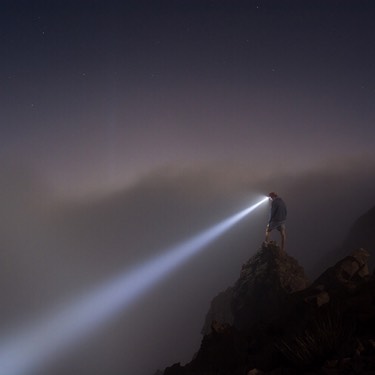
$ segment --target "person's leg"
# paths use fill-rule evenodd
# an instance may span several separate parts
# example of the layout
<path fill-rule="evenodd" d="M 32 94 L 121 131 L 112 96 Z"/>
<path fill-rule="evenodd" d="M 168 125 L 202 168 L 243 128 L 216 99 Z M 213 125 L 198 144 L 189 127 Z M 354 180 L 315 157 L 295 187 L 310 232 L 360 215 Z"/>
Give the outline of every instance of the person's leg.
<path fill-rule="evenodd" d="M 283 224 L 280 229 L 281 239 L 281 250 L 284 251 L 285 251 L 286 232 L 285 227 Z"/>
<path fill-rule="evenodd" d="M 265 238 L 265 242 L 268 243 L 269 241 L 270 233 L 271 231 L 269 229 L 269 225 L 267 225 L 266 229 Z"/>

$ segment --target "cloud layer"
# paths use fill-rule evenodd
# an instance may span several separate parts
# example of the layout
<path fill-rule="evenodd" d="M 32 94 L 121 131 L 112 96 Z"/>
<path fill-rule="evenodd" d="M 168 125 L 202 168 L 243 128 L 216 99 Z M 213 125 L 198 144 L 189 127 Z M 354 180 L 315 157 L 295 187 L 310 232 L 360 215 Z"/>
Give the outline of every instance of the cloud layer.
<path fill-rule="evenodd" d="M 336 163 L 302 173 L 265 175 L 250 173 L 250 169 L 237 168 L 183 169 L 168 168 L 155 171 L 134 184 L 115 193 L 94 197 L 68 200 L 57 197 L 35 176 L 24 168 L 2 168 L 1 255 L 1 288 L 3 310 L 1 328 L 17 326 L 66 301 L 76 298 L 112 277 L 123 273 L 171 246 L 251 204 L 261 194 L 276 190 L 285 200 L 289 209 L 287 251 L 301 263 L 312 277 L 316 274 L 315 265 L 342 242 L 349 227 L 356 218 L 373 205 L 374 169 L 373 162 L 360 160 Z M 61 374 L 68 371 L 82 374 L 125 373 L 148 374 L 175 361 L 188 361 L 199 344 L 199 333 L 210 301 L 216 293 L 230 285 L 236 280 L 242 263 L 254 254 L 262 241 L 268 213 L 266 208 L 262 208 L 242 222 L 228 234 L 179 269 L 174 271 L 136 305 L 103 327 L 81 346 L 74 349 L 67 360 L 48 369 L 49 374 Z"/>

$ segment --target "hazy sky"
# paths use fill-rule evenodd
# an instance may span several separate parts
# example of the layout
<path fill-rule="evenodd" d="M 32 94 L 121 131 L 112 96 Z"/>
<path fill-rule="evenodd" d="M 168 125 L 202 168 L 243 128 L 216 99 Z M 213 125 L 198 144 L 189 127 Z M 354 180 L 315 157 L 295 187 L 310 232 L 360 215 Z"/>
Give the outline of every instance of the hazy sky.
<path fill-rule="evenodd" d="M 1 38 L 2 56 L 0 61 L 1 83 L 1 150 L 3 158 L 26 160 L 58 188 L 72 192 L 118 187 L 157 167 L 167 164 L 175 166 L 230 163 L 252 165 L 274 171 L 280 168 L 300 170 L 328 159 L 364 155 L 373 157 L 374 121 L 374 5 L 369 1 L 105 1 L 28 1 L 1 1 Z"/>
<path fill-rule="evenodd" d="M 254 197 L 276 189 L 286 200 L 289 210 L 287 250 L 314 276 L 314 264 L 341 244 L 353 220 L 374 205 L 375 131 L 375 2 L 362 0 L 286 1 L 257 0 L 141 1 L 85 0 L 66 1 L 1 0 L 0 5 L 0 156 L 0 258 L 1 328 L 17 325 L 117 274 L 152 255 L 249 205 Z M 212 297 L 236 281 L 242 264 L 257 250 L 262 240 L 268 213 L 266 207 L 233 230 L 230 235 L 172 275 L 130 311 L 120 315 L 71 358 L 47 371 L 48 375 L 75 373 L 82 375 L 152 375 L 155 370 L 176 362 L 189 360 L 200 344 L 199 333 Z"/>

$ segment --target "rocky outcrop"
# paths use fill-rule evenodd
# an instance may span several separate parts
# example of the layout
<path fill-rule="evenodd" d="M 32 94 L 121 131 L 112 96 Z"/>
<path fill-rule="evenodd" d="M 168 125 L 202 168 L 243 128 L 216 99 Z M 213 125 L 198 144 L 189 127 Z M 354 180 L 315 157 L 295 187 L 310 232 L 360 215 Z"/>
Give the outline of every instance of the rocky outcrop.
<path fill-rule="evenodd" d="M 363 215 L 355 222 L 351 228 L 347 237 L 346 238 L 342 247 L 341 254 L 346 254 L 353 249 L 363 248 L 367 250 L 372 256 L 369 263 L 372 269 L 375 265 L 375 206 Z"/>
<path fill-rule="evenodd" d="M 226 324 L 233 325 L 233 315 L 231 305 L 233 294 L 233 288 L 229 287 L 224 291 L 220 293 L 213 299 L 211 303 L 210 308 L 206 316 L 205 322 L 201 332 L 204 335 L 209 335 L 212 331 L 212 327 L 219 325 Z"/>
<path fill-rule="evenodd" d="M 344 243 L 344 247 L 348 249 L 358 248 L 362 247 L 367 249 L 371 253 L 375 252 L 375 205 L 374 207 L 361 216 L 352 226 L 348 235 Z"/>
<path fill-rule="evenodd" d="M 250 329 L 254 325 L 263 324 L 273 319 L 284 307 L 290 293 L 304 289 L 310 284 L 305 274 L 303 269 L 296 260 L 281 250 L 273 241 L 268 244 L 264 243 L 258 252 L 243 265 L 239 278 L 235 285 L 218 294 L 212 301 L 210 308 L 207 314 L 202 332 L 205 335 L 211 333 L 213 324 L 233 324 L 237 329 L 244 330 Z"/>
<path fill-rule="evenodd" d="M 234 320 L 234 325 L 237 329 L 245 331 L 250 330 L 254 326 L 268 323 L 278 316 L 285 307 L 291 293 L 305 289 L 310 284 L 302 268 L 297 261 L 279 248 L 276 244 L 272 242 L 268 244 L 263 244 L 261 249 L 242 267 L 240 277 L 233 287 L 232 305 L 232 309 Z"/>
<path fill-rule="evenodd" d="M 204 336 L 200 349 L 193 360 L 185 366 L 176 364 L 166 369 L 163 375 L 196 375 L 311 374 L 375 374 L 375 277 L 369 272 L 367 262 L 370 254 L 365 249 L 357 249 L 325 271 L 310 286 L 303 270 L 293 258 L 282 252 L 274 243 L 262 247 L 242 268 L 240 276 L 235 285 L 216 297 L 207 316 L 206 325 L 210 324 L 210 332 Z M 231 306 L 233 325 L 229 324 L 228 306 Z M 227 313 L 220 315 L 219 306 L 225 307 Z"/>
<path fill-rule="evenodd" d="M 338 246 L 330 251 L 325 250 L 325 253 L 317 263 L 310 268 L 310 273 L 316 277 L 325 269 L 329 266 L 337 262 L 352 252 L 353 250 L 362 248 L 369 252 L 370 256 L 368 262 L 368 266 L 371 272 L 375 272 L 375 206 L 358 218 L 351 227 L 343 242 Z"/>
<path fill-rule="evenodd" d="M 199 351 L 191 363 L 185 366 L 178 364 L 173 365 L 165 370 L 165 375 L 192 374 L 241 374 L 249 367 L 249 333 L 254 327 L 263 326 L 276 318 L 283 310 L 288 302 L 291 293 L 304 289 L 308 286 L 309 282 L 302 268 L 296 260 L 281 250 L 274 242 L 263 244 L 259 251 L 245 263 L 242 267 L 239 279 L 234 285 L 216 296 L 211 303 L 210 309 L 207 315 L 203 329 L 204 337 Z M 256 346 L 260 343 L 256 341 L 251 344 Z"/>
<path fill-rule="evenodd" d="M 362 249 L 357 249 L 321 274 L 312 284 L 312 285 L 298 294 L 298 298 L 303 298 L 304 301 L 308 303 L 319 307 L 330 302 L 334 298 L 338 298 L 354 289 L 371 278 L 368 265 L 369 251 Z"/>
<path fill-rule="evenodd" d="M 317 287 L 322 286 L 326 290 L 334 290 L 341 287 L 348 288 L 352 287 L 366 280 L 370 275 L 368 265 L 368 259 L 370 255 L 368 251 L 362 248 L 355 250 L 348 256 L 347 256 L 333 266 L 329 268 L 320 276 L 316 279 L 312 285 L 312 287 Z"/>

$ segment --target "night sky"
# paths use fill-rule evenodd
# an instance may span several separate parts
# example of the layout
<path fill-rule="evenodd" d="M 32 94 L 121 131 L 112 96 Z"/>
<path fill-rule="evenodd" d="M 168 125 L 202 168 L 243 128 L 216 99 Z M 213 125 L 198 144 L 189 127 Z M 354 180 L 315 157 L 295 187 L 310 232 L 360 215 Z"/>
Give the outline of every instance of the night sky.
<path fill-rule="evenodd" d="M 264 0 L 136 1 L 91 0 L 61 1 L 0 1 L 0 132 L 0 202 L 0 298 L 2 309 L 0 328 L 17 326 L 116 274 L 252 203 L 254 196 L 276 191 L 287 201 L 289 213 L 287 250 L 314 276 L 314 265 L 342 242 L 352 222 L 375 204 L 375 45 L 375 3 L 369 0 L 279 1 Z M 259 248 L 268 216 L 265 209 L 233 230 L 227 237 L 168 278 L 136 306 L 114 319 L 62 361 L 45 371 L 50 375 L 77 373 L 81 375 L 152 375 L 157 368 L 190 360 L 200 341 L 199 333 L 212 297 L 237 279 L 241 265 Z"/>

